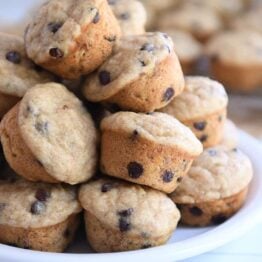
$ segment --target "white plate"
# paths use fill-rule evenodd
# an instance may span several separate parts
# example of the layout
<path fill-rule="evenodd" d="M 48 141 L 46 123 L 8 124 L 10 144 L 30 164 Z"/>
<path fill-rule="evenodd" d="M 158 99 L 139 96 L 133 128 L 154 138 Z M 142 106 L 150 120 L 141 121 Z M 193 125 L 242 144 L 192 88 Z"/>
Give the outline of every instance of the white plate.
<path fill-rule="evenodd" d="M 251 159 L 254 169 L 254 178 L 251 185 L 246 204 L 239 212 L 230 219 L 219 226 L 196 229 L 179 227 L 175 232 L 169 242 L 164 246 L 129 252 L 101 254 L 75 254 L 78 253 L 88 252 L 83 232 L 79 236 L 76 244 L 68 250 L 69 253 L 63 254 L 47 253 L 20 249 L 4 245 L 0 245 L 0 262 L 47 262 L 80 262 L 84 261 L 93 262 L 135 262 L 133 261 L 168 262 L 188 258 L 211 250 L 221 246 L 239 237 L 244 234 L 256 225 L 262 220 L 262 208 L 261 204 L 262 196 L 262 146 L 258 141 L 245 133 L 240 131 L 240 147 Z"/>

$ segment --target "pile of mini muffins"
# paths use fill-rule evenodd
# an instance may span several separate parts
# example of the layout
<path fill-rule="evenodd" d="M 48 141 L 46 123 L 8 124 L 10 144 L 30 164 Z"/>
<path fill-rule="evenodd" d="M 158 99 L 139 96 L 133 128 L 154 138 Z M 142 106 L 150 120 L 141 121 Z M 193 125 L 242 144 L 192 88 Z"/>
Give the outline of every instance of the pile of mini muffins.
<path fill-rule="evenodd" d="M 238 149 L 237 129 L 227 117 L 228 98 L 223 86 L 219 83 L 206 77 L 194 76 L 184 77 L 173 41 L 168 34 L 159 32 L 145 32 L 146 13 L 142 4 L 135 0 L 51 0 L 39 8 L 25 31 L 24 40 L 14 35 L 0 34 L 0 110 L 1 114 L 0 133 L 2 147 L 0 181 L 0 242 L 6 244 L 29 249 L 54 252 L 63 252 L 73 240 L 83 213 L 87 240 L 95 252 L 113 252 L 147 248 L 165 244 L 174 232 L 178 223 L 196 227 L 222 223 L 240 209 L 246 198 L 253 172 L 249 158 Z"/>
<path fill-rule="evenodd" d="M 158 30 L 169 33 L 175 44 L 175 49 L 180 60 L 184 73 L 189 74 L 203 74 L 210 75 L 225 85 L 230 91 L 246 93 L 256 90 L 262 87 L 262 77 L 261 73 L 262 67 L 262 2 L 261 0 L 189 0 L 182 1 L 178 0 L 165 0 L 159 1 L 141 0 L 147 8 L 149 15 L 147 26 L 149 30 Z"/>

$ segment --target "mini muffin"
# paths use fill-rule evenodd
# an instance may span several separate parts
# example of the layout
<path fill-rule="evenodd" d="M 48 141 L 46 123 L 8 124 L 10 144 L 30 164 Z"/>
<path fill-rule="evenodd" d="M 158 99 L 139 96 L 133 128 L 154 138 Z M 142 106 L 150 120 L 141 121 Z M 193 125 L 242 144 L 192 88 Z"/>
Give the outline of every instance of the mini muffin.
<path fill-rule="evenodd" d="M 15 180 L 9 181 L 0 180 L 0 243 L 6 244 L 18 247 L 42 251 L 57 252 L 63 252 L 72 240 L 79 223 L 79 213 L 81 208 L 77 200 L 76 191 L 68 186 L 44 184 L 45 183 L 35 183 L 29 182 L 20 178 Z"/>
<path fill-rule="evenodd" d="M 102 64 L 111 53 L 114 42 L 120 35 L 120 28 L 114 15 L 106 0 L 50 0 L 40 8 L 27 28 L 25 34 L 25 41 L 26 51 L 28 55 L 35 63 L 64 78 L 72 79 L 76 79 L 82 75 L 87 74 L 95 70 L 101 64 Z"/>
<path fill-rule="evenodd" d="M 248 31 L 227 31 L 216 36 L 207 44 L 206 51 L 210 59 L 210 68 L 212 76 L 222 83 L 231 90 L 248 92 L 253 90 L 262 84 L 262 76 L 261 72 L 262 68 L 262 35 L 256 32 Z"/>
<path fill-rule="evenodd" d="M 173 43 L 170 37 L 165 34 L 157 32 L 158 33 L 149 33 L 137 36 L 127 36 L 121 39 L 115 46 L 112 56 L 93 74 L 87 77 L 83 92 L 85 97 L 90 101 L 95 102 L 101 102 L 114 104 L 124 110 L 140 112 L 150 112 L 156 109 L 163 107 L 183 91 L 184 85 L 184 79 L 180 64 L 174 50 Z"/>
<path fill-rule="evenodd" d="M 195 69 L 196 69 L 196 65 L 202 54 L 202 45 L 196 40 L 187 32 L 179 30 L 173 30 L 167 29 L 169 30 L 165 30 L 165 31 L 172 39 L 174 43 L 174 48 L 177 55 L 181 64 L 182 69 L 184 74 L 189 74 L 194 73 Z"/>
<path fill-rule="evenodd" d="M 155 113 L 147 114 L 128 112 L 119 112 L 103 119 L 101 125 L 102 134 L 101 155 L 101 171 L 106 174 L 136 183 L 144 185 L 169 193 L 175 190 L 182 178 L 188 171 L 193 161 L 202 151 L 202 146 L 200 142 L 188 128 L 171 116 L 161 113 Z"/>
<path fill-rule="evenodd" d="M 82 186 L 79 195 L 80 202 L 85 211 L 85 216 L 86 232 L 89 243 L 96 252 L 110 252 L 123 251 L 147 248 L 165 244 L 175 229 L 180 218 L 180 214 L 174 203 L 163 193 L 146 187 L 112 179 L 107 178 L 94 181 Z"/>
<path fill-rule="evenodd" d="M 216 12 L 211 9 L 207 8 L 201 8 L 194 6 L 189 6 L 181 6 L 180 8 L 168 11 L 162 15 L 161 19 L 159 19 L 157 28 L 160 30 L 173 29 L 179 29 L 190 33 L 197 39 L 202 42 L 206 41 L 214 34 L 219 31 L 222 27 L 222 23 L 220 18 Z"/>
<path fill-rule="evenodd" d="M 18 36 L 2 33 L 0 33 L 0 98 L 0 120 L 6 112 L 14 105 L 18 102 L 21 97 L 25 94 L 26 90 L 36 84 L 41 83 L 50 82 L 53 78 L 50 74 L 46 73 L 29 60 L 26 56 L 24 48 L 24 43 L 22 38 Z"/>
<path fill-rule="evenodd" d="M 225 120 L 226 120 L 227 110 L 228 98 L 223 86 L 219 83 L 206 77 L 192 76 L 186 78 L 185 91 L 175 99 L 166 107 L 161 110 L 163 112 L 171 115 L 175 117 L 191 129 L 201 142 L 203 143 L 204 147 L 208 147 L 216 145 L 221 141 L 223 133 Z"/>
<path fill-rule="evenodd" d="M 14 107 L 6 114 L 1 123 L 0 128 L 1 141 L 6 159 L 12 168 L 20 175 L 31 181 L 40 181 L 54 183 L 64 182 L 71 184 L 76 184 L 88 180 L 95 173 L 97 155 L 96 148 L 96 144 L 97 136 L 95 127 L 90 115 L 85 109 L 80 101 L 62 85 L 53 83 L 37 85 L 29 89 L 19 104 Z"/>
<path fill-rule="evenodd" d="M 145 29 L 146 19 L 147 16 L 146 11 L 142 3 L 136 0 L 132 0 L 128 1 L 124 0 L 108 0 L 108 2 L 113 11 L 113 12 L 117 19 L 121 28 L 122 34 L 123 35 L 134 35 L 141 34 L 145 33 Z"/>
<path fill-rule="evenodd" d="M 175 192 L 171 194 L 171 198 L 178 206 L 181 212 L 181 219 L 182 223 L 192 226 L 206 226 L 212 224 L 218 224 L 223 222 L 239 210 L 244 203 L 248 191 L 248 187 L 253 175 L 252 166 L 249 158 L 238 149 L 228 150 L 217 147 L 206 149 L 197 160 L 195 160 L 191 168 Z"/>
<path fill-rule="evenodd" d="M 223 135 L 222 136 L 222 140 L 220 143 L 220 145 L 228 149 L 233 149 L 238 147 L 239 138 L 238 131 L 236 126 L 231 120 L 227 119 L 226 119 L 224 127 Z"/>
<path fill-rule="evenodd" d="M 262 18 L 261 20 L 262 12 L 262 8 L 260 9 L 255 9 L 240 15 L 233 20 L 230 25 L 232 29 L 243 29 L 257 31 L 258 33 L 262 33 Z"/>

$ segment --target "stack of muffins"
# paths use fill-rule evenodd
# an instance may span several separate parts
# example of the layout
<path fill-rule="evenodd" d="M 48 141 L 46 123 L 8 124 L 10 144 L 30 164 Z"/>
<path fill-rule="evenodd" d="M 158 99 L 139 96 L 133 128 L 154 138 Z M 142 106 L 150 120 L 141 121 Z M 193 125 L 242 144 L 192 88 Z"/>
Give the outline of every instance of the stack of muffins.
<path fill-rule="evenodd" d="M 0 134 L 2 147 L 0 183 L 0 242 L 34 250 L 61 252 L 72 242 L 83 210 L 87 239 L 94 251 L 101 252 L 125 251 L 152 247 L 166 243 L 176 228 L 179 221 L 185 225 L 202 226 L 221 223 L 234 214 L 244 203 L 252 176 L 252 167 L 249 159 L 237 147 L 237 130 L 233 123 L 227 120 L 227 94 L 221 84 L 206 77 L 193 76 L 184 77 L 173 43 L 168 34 L 159 32 L 145 32 L 146 14 L 143 6 L 138 1 L 110 0 L 51 0 L 40 7 L 26 30 L 24 41 L 16 36 L 1 33 L 0 80 L 1 113 Z"/>

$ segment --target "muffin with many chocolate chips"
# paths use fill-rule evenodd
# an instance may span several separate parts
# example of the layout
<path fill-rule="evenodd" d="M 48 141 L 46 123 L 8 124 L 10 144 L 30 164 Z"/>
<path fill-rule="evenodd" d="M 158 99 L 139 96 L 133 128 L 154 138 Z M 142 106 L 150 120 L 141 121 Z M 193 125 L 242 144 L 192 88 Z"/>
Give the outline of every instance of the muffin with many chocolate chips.
<path fill-rule="evenodd" d="M 78 202 L 75 190 L 72 188 L 60 185 L 50 185 L 42 183 L 31 183 L 20 178 L 15 181 L 6 181 L 0 180 L 0 243 L 28 249 L 53 252 L 62 252 L 72 240 L 79 223 L 78 213 L 82 210 Z"/>
<path fill-rule="evenodd" d="M 125 1 L 127 0 L 108 0 L 108 2 L 114 13 L 118 21 L 121 28 L 122 34 L 123 35 L 135 35 L 142 34 L 145 32 L 145 28 L 146 18 L 147 17 L 146 12 L 144 7 L 139 1 L 135 0 Z"/>
<path fill-rule="evenodd" d="M 193 226 L 205 226 L 211 224 L 218 224 L 223 222 L 237 212 L 244 203 L 248 190 L 249 185 L 253 175 L 252 166 L 249 158 L 236 148 L 232 150 L 224 149 L 220 147 L 213 147 L 205 150 L 194 162 L 186 177 L 183 180 L 175 192 L 171 194 L 171 197 L 178 206 L 181 212 L 181 219 L 182 223 Z"/>
<path fill-rule="evenodd" d="M 143 35 L 135 36 L 126 36 L 119 41 L 115 46 L 112 56 L 99 68 L 97 72 L 87 78 L 83 91 L 86 98 L 91 101 L 108 103 L 118 105 L 121 109 L 142 112 L 150 112 L 162 107 L 169 103 L 172 99 L 183 91 L 184 85 L 184 79 L 180 64 L 174 50 L 173 43 L 170 37 L 163 33 L 158 32 L 156 33 L 147 33 Z"/>
<path fill-rule="evenodd" d="M 0 128 L 1 141 L 6 159 L 12 168 L 20 175 L 31 181 L 40 181 L 54 183 L 64 182 L 71 184 L 77 184 L 85 181 L 92 177 L 95 171 L 97 155 L 96 149 L 97 143 L 97 135 L 95 127 L 90 115 L 85 109 L 80 101 L 62 85 L 54 83 L 48 83 L 34 86 L 26 93 L 21 102 L 9 111 L 2 120 Z"/>
<path fill-rule="evenodd" d="M 23 39 L 18 36 L 0 33 L 0 40 L 1 44 L 0 53 L 0 120 L 6 112 L 23 97 L 27 89 L 39 83 L 50 82 L 53 78 L 50 74 L 38 67 L 26 57 Z"/>
<path fill-rule="evenodd" d="M 155 190 L 125 182 L 111 179 L 99 179 L 99 180 L 83 185 L 80 190 L 79 196 L 80 202 L 85 211 L 85 220 L 87 237 L 92 248 L 98 252 L 110 252 L 123 251 L 147 248 L 165 244 L 175 229 L 180 218 L 179 211 L 171 200 L 165 194 Z"/>
<path fill-rule="evenodd" d="M 162 112 L 167 113 L 177 118 L 191 129 L 202 143 L 203 143 L 204 147 L 208 147 L 216 145 L 221 141 L 226 117 L 227 110 L 228 98 L 223 86 L 219 83 L 206 77 L 190 76 L 192 77 L 186 77 L 185 91 L 180 96 L 175 99 L 166 107 L 161 110 Z"/>
<path fill-rule="evenodd" d="M 106 0 L 50 0 L 40 8 L 27 28 L 25 34 L 25 42 L 27 54 L 34 62 L 64 78 L 75 79 L 84 74 L 87 74 L 95 70 L 111 54 L 113 45 L 115 41 L 120 35 L 120 28 L 114 15 Z"/>
<path fill-rule="evenodd" d="M 169 193 L 175 190 L 178 185 L 191 166 L 192 162 L 202 151 L 202 145 L 194 135 L 191 130 L 171 116 L 161 113 L 153 113 L 147 114 L 128 112 L 119 112 L 103 119 L 101 125 L 102 134 L 101 151 L 101 170 L 106 174 L 136 183 L 149 186 L 156 189 Z"/>

